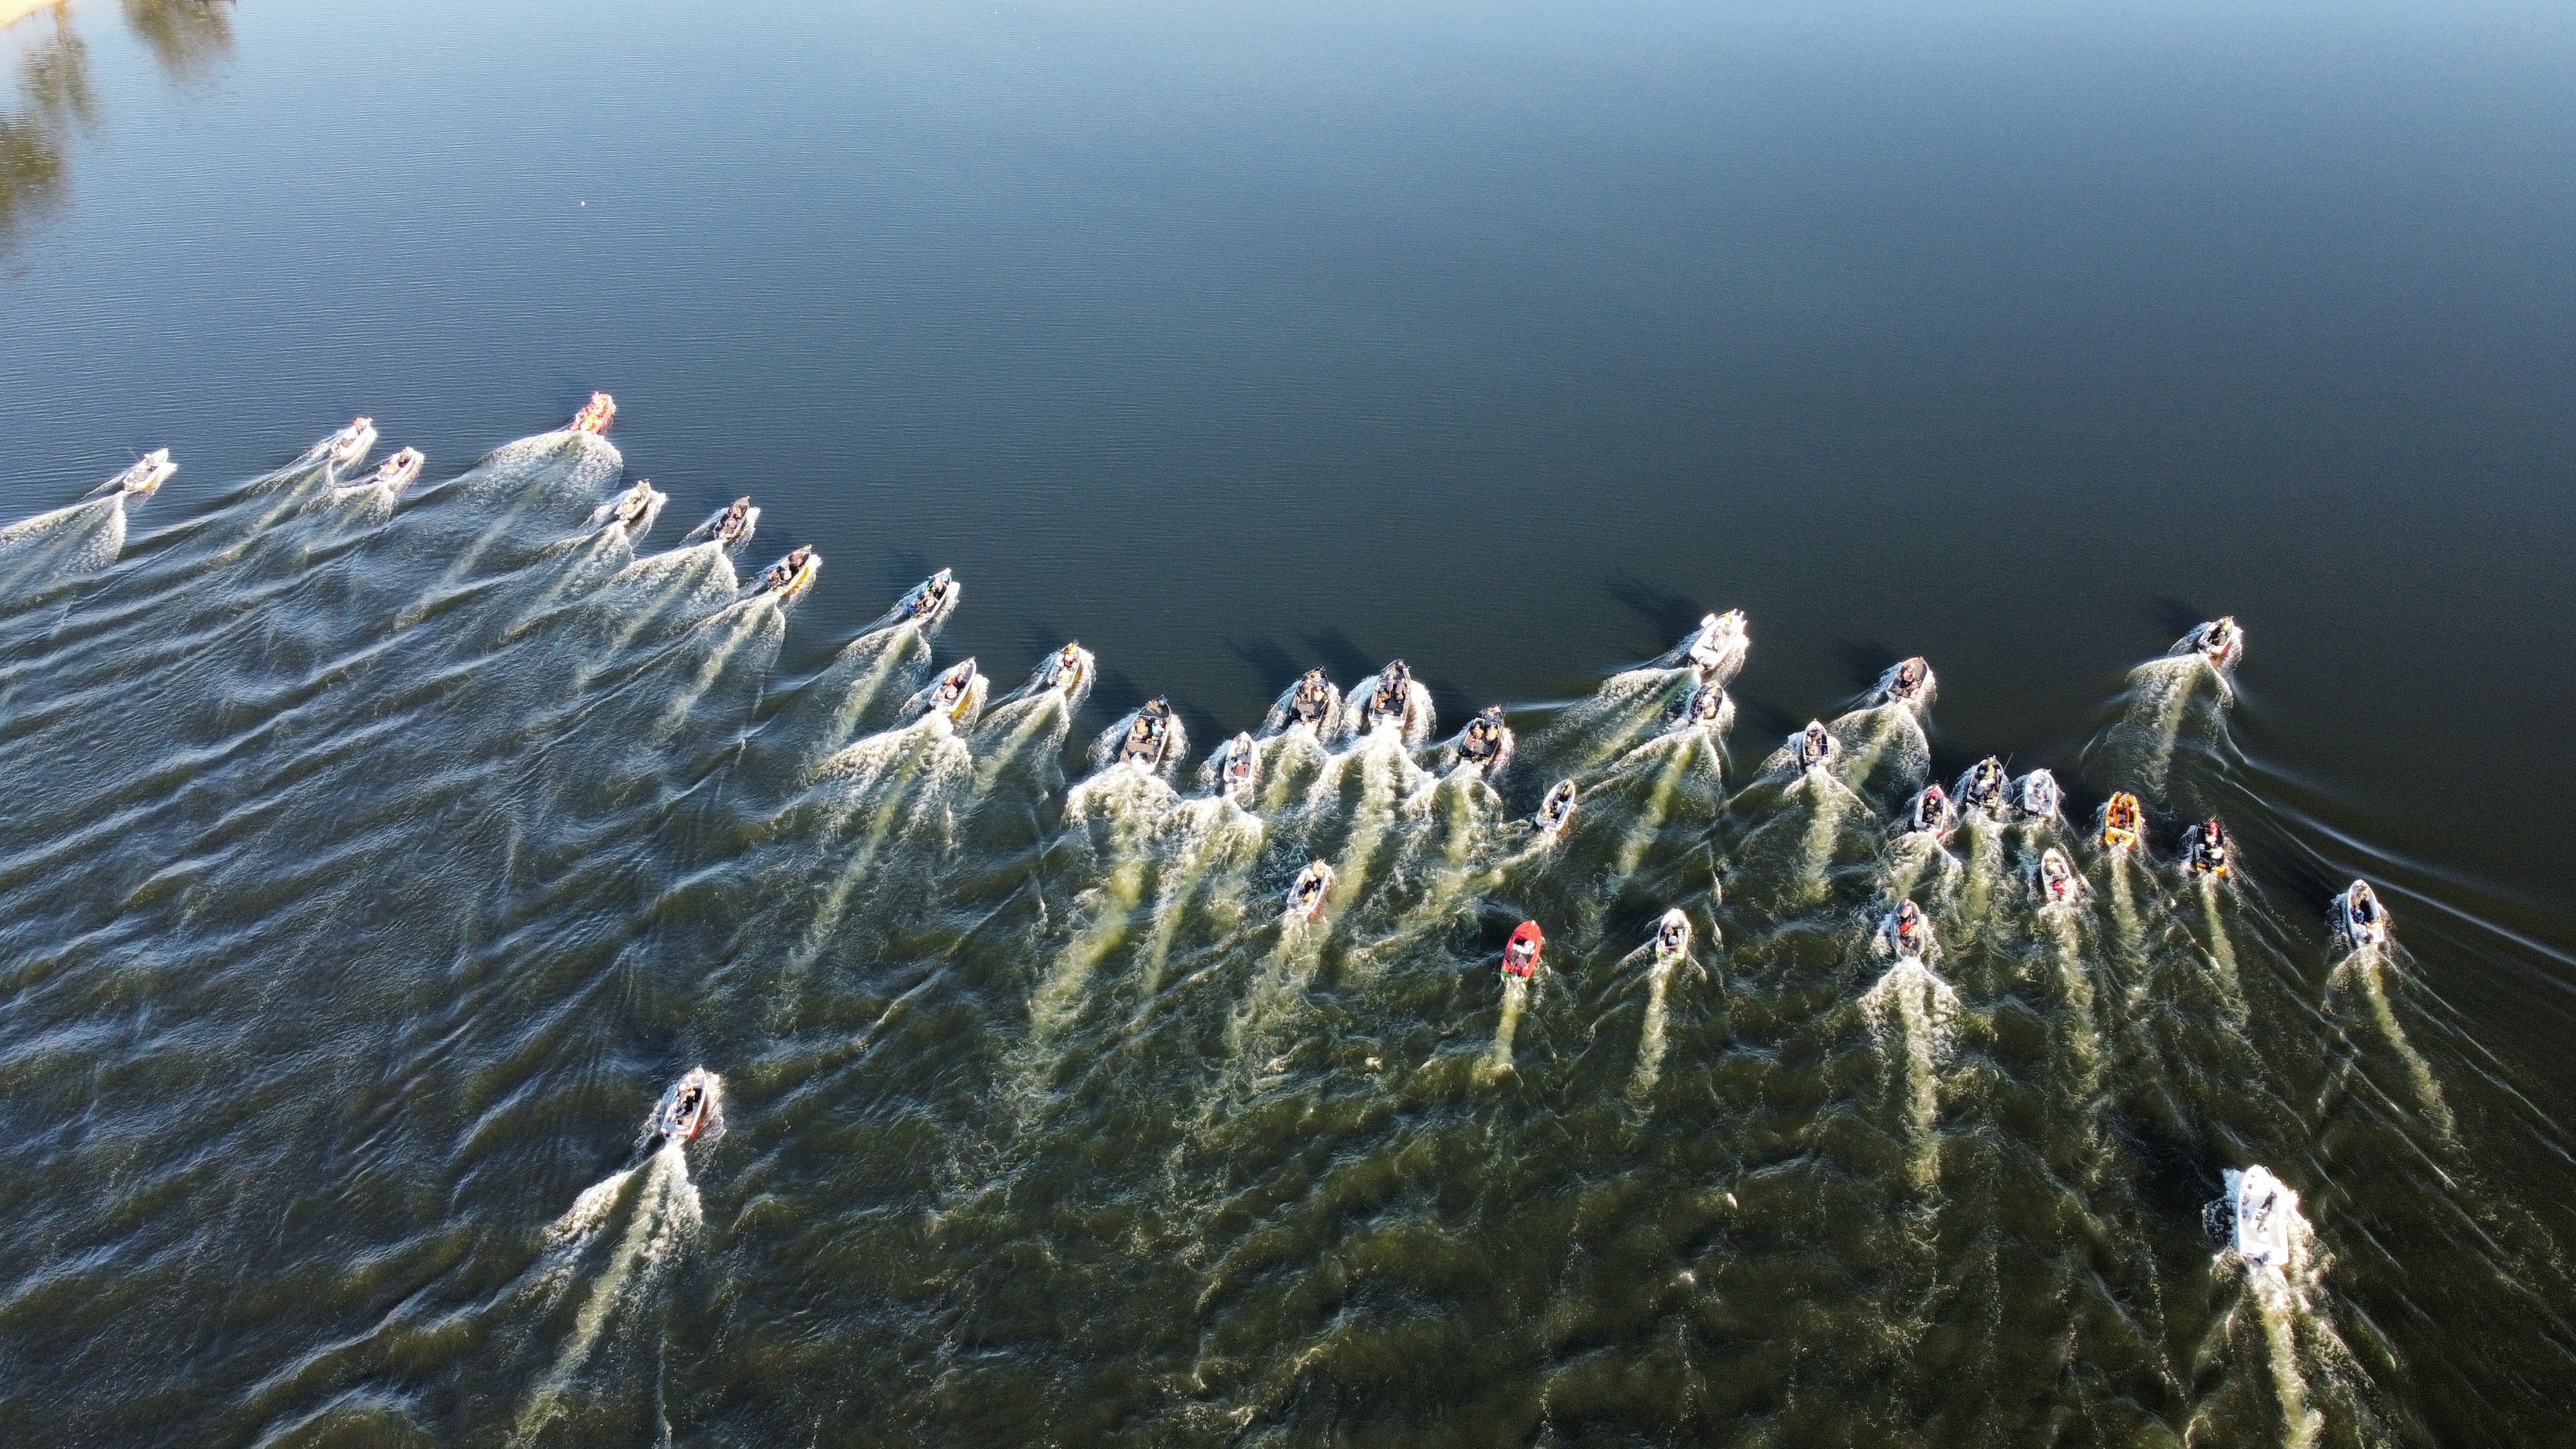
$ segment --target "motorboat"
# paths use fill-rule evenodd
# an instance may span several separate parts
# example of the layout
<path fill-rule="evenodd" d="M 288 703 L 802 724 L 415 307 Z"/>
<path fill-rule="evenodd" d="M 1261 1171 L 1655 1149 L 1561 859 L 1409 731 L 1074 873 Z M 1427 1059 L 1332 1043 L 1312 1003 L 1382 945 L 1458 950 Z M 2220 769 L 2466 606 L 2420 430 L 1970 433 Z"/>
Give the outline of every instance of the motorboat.
<path fill-rule="evenodd" d="M 712 515 L 688 536 L 684 542 L 713 543 L 722 551 L 729 554 L 736 552 L 748 542 L 755 532 L 761 510 L 753 505 L 749 496 L 742 496 Z"/>
<path fill-rule="evenodd" d="M 1981 811 L 1991 817 L 2000 818 L 2008 807 L 2007 791 L 2008 777 L 1999 759 L 1989 756 L 1973 765 L 1961 776 L 1953 791 L 1954 800 L 1963 816 L 1970 811 Z"/>
<path fill-rule="evenodd" d="M 1723 732 L 1732 719 L 1733 703 L 1722 686 L 1712 681 L 1697 684 L 1685 702 L 1680 719 L 1680 727 L 1701 729 L 1714 734 Z"/>
<path fill-rule="evenodd" d="M 2134 852 L 2141 847 L 2143 827 L 2142 812 L 2137 796 L 2128 792 L 2115 792 L 2104 807 L 2100 840 L 2104 850 Z"/>
<path fill-rule="evenodd" d="M 335 469 L 354 467 L 363 460 L 376 441 L 378 433 L 370 418 L 360 415 L 346 427 L 315 445 L 308 456 L 319 458 Z"/>
<path fill-rule="evenodd" d="M 1544 945 L 1543 932 L 1535 921 L 1525 920 L 1516 927 L 1508 941 L 1502 957 L 1501 970 L 1505 977 L 1526 982 L 1535 974 Z"/>
<path fill-rule="evenodd" d="M 1272 714 L 1281 729 L 1298 724 L 1305 725 L 1321 739 L 1333 731 L 1341 711 L 1342 697 L 1338 688 L 1329 681 L 1321 669 L 1309 669 L 1282 698 Z"/>
<path fill-rule="evenodd" d="M 2227 833 L 2219 820 L 2214 817 L 2187 831 L 2182 864 L 2187 872 L 2221 878 L 2228 874 L 2232 858 L 2232 846 Z"/>
<path fill-rule="evenodd" d="M 2336 927 L 2348 945 L 2356 950 L 2383 944 L 2389 939 L 2390 917 L 2385 906 L 2366 882 L 2357 879 L 2334 899 L 2334 916 Z"/>
<path fill-rule="evenodd" d="M 667 497 L 647 480 L 640 480 L 610 503 L 605 510 L 608 525 L 621 531 L 631 540 L 649 531 Z"/>
<path fill-rule="evenodd" d="M 787 602 L 810 588 L 819 572 L 820 557 L 811 546 L 800 546 L 781 559 L 764 573 L 752 592 L 752 596 L 777 595 L 780 602 Z"/>
<path fill-rule="evenodd" d="M 1138 711 L 1116 749 L 1114 759 L 1116 763 L 1135 763 L 1150 772 L 1159 769 L 1164 762 L 1172 735 L 1172 711 L 1166 699 L 1159 697 L 1149 701 Z"/>
<path fill-rule="evenodd" d="M 2082 883 L 2063 852 L 2052 846 L 2043 852 L 2034 870 L 2034 883 L 2044 905 L 2070 904 L 2081 894 Z"/>
<path fill-rule="evenodd" d="M 1935 946 L 1933 929 L 1928 919 L 1911 899 L 1902 901 L 1881 920 L 1874 943 L 1877 953 L 1899 959 L 1923 960 L 1928 958 Z"/>
<path fill-rule="evenodd" d="M 1680 646 L 1681 655 L 1705 680 L 1717 675 L 1713 682 L 1721 682 L 1740 668 L 1749 646 L 1746 614 L 1741 610 L 1730 610 L 1723 613 L 1704 616 L 1699 626 Z"/>
<path fill-rule="evenodd" d="M 1532 822 L 1542 836 L 1551 841 L 1556 838 L 1577 808 L 1578 793 L 1575 781 L 1568 779 L 1559 782 L 1550 788 Z"/>
<path fill-rule="evenodd" d="M 1869 702 L 1874 706 L 1899 705 L 1918 711 L 1929 704 L 1935 688 L 1934 676 L 1926 660 L 1919 656 L 1906 659 L 1889 668 L 1881 677 L 1872 691 Z"/>
<path fill-rule="evenodd" d="M 955 580 L 951 571 L 943 568 L 923 580 L 906 593 L 896 604 L 895 613 L 900 619 L 930 627 L 945 619 L 958 602 L 962 586 Z"/>
<path fill-rule="evenodd" d="M 425 462 L 425 456 L 417 448 L 405 447 L 381 463 L 372 481 L 389 496 L 398 495 L 416 480 Z"/>
<path fill-rule="evenodd" d="M 1362 706 L 1362 730 L 1367 733 L 1390 724 L 1409 738 L 1415 731 L 1413 713 L 1415 684 L 1409 667 L 1400 659 L 1389 663 L 1377 678 Z"/>
<path fill-rule="evenodd" d="M 1296 919 L 1311 921 L 1320 914 L 1334 882 L 1334 871 L 1324 860 L 1315 859 L 1299 873 L 1288 892 L 1285 914 Z"/>
<path fill-rule="evenodd" d="M 1461 765 L 1479 768 L 1487 780 L 1498 774 L 1508 765 L 1515 746 L 1515 738 L 1505 721 L 1503 707 L 1498 704 L 1483 710 L 1467 724 L 1452 744 Z"/>
<path fill-rule="evenodd" d="M 2198 625 L 2174 646 L 2174 653 L 2197 653 L 2214 667 L 2223 670 L 2231 668 L 2241 657 L 2244 644 L 2244 632 L 2231 615 Z"/>
<path fill-rule="evenodd" d="M 1061 693 L 1069 700 L 1077 700 L 1088 691 L 1092 678 L 1093 660 L 1091 655 L 1076 642 L 1067 642 L 1041 666 L 1036 683 L 1039 690 Z"/>
<path fill-rule="evenodd" d="M 2062 792 L 2052 773 L 2045 769 L 2036 769 L 2012 782 L 2008 789 L 2008 798 L 2015 815 L 2026 821 L 2046 821 L 2058 817 L 2063 805 Z"/>
<path fill-rule="evenodd" d="M 594 391 L 587 403 L 577 411 L 568 426 L 569 432 L 596 435 L 605 433 L 617 412 L 613 398 L 605 392 Z"/>
<path fill-rule="evenodd" d="M 1687 958 L 1692 938 L 1692 926 L 1686 914 L 1677 907 L 1667 911 L 1659 920 L 1653 943 L 1653 957 L 1658 965 L 1670 965 Z"/>
<path fill-rule="evenodd" d="M 1936 840 L 1944 839 L 1954 831 L 1958 822 L 1958 813 L 1949 796 L 1936 784 L 1930 784 L 1909 801 L 1900 823 L 1902 833 L 1927 835 Z"/>
<path fill-rule="evenodd" d="M 1803 730 L 1789 739 L 1788 747 L 1793 765 L 1802 772 L 1826 767 L 1841 753 L 1842 747 L 1821 722 L 1811 720 Z"/>
<path fill-rule="evenodd" d="M 944 672 L 915 699 L 923 713 L 944 716 L 954 725 L 962 728 L 972 723 L 977 701 L 976 661 L 970 657 Z"/>
<path fill-rule="evenodd" d="M 653 1117 L 653 1136 L 660 1142 L 685 1142 L 695 1137 L 704 1125 L 713 1095 L 713 1077 L 702 1067 L 694 1067 L 666 1092 Z"/>
<path fill-rule="evenodd" d="M 1255 800 L 1258 760 L 1258 746 L 1249 732 L 1240 732 L 1222 749 L 1217 771 L 1219 786 L 1222 793 L 1241 807 L 1250 809 Z"/>
<path fill-rule="evenodd" d="M 2232 1246 L 2250 1268 L 2285 1270 L 2292 1260 L 2294 1249 L 2292 1228 L 2298 1217 L 2298 1198 L 2264 1166 L 2254 1165 L 2240 1172 L 2229 1170 L 2223 1176 L 2233 1208 Z"/>
<path fill-rule="evenodd" d="M 169 449 L 163 448 L 147 453 L 132 465 L 93 489 L 89 496 L 118 495 L 129 498 L 147 497 L 178 469 L 171 459 Z"/>

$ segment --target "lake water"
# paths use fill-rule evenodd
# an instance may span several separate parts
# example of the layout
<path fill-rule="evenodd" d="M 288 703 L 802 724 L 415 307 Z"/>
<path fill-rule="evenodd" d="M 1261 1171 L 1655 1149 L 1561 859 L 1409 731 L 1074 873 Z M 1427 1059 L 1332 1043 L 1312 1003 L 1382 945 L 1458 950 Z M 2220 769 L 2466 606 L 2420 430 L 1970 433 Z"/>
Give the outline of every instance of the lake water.
<path fill-rule="evenodd" d="M 72 0 L 0 30 L 0 1101 L 20 1140 L 0 1187 L 0 1419 L 42 1444 L 2461 1444 L 2554 1442 L 2576 1377 L 2576 944 L 2557 746 L 2576 711 L 2576 15 L 2552 6 L 1874 6 L 440 5 Z M 1200 765 L 1312 667 L 1351 694 L 1400 655 L 1438 716 L 1428 737 L 1265 735 L 1248 809 L 1200 784 Z M 1991 754 L 2066 785 L 2063 821 L 1973 821 L 1938 847 L 1890 835 L 1910 793 Z M 2251 1271 L 2210 1229 L 2227 1172 L 2260 1162 L 2300 1196 L 2292 1271 Z M 1695 679 L 1665 654 L 1712 610 L 1751 619 L 1727 731 L 1674 726 Z M 1090 753 L 1149 697 L 1168 697 L 1189 744 L 1167 780 Z M 1496 702 L 1519 735 L 1508 769 L 1444 773 L 1440 742 Z M 693 1065 L 718 1079 L 696 1140 L 656 1146 L 647 1117 Z M 2345 950 L 2328 902 L 2358 875 L 2389 902 L 2393 942 Z M 1093 652 L 1084 698 L 1008 697 L 1066 639 Z M 1876 923 L 1911 896 L 1942 942 L 1921 964 L 1874 955 Z M 1863 707 L 1882 669 L 1920 653 L 1939 678 L 1923 713 Z M 2238 842 L 2224 883 L 2177 866 L 2185 827 L 2215 813 Z M 990 684 L 952 723 L 904 702 L 970 655 Z M 2090 822 L 2112 790 L 2145 797 L 2145 851 L 2105 851 Z M 738 558 L 681 538 L 742 494 L 763 510 Z M 80 500 L 153 447 L 181 470 L 148 498 Z M 2223 613 L 2248 636 L 2228 673 L 2166 650 Z M 881 616 L 942 566 L 961 600 L 933 629 Z M 649 533 L 602 526 L 596 510 L 642 478 L 669 499 Z M 1827 771 L 1765 766 L 1811 716 L 1846 745 Z M 383 434 L 363 465 L 296 461 L 357 413 Z M 792 600 L 741 593 L 795 545 L 824 561 Z M 1337 873 L 1320 917 L 1282 919 L 1289 881 L 1318 858 Z M 1517 824 L 1565 777 L 1584 803 L 1552 842 Z M 1529 987 L 1494 969 L 1522 918 L 1549 942 Z M 2026 877 L 2053 845 L 2085 883 L 2044 909 Z M 606 441 L 553 432 L 597 388 L 619 404 Z M 366 484 L 406 444 L 428 463 L 398 495 Z M 1646 948 L 1668 908 L 1694 925 L 1684 961 Z"/>

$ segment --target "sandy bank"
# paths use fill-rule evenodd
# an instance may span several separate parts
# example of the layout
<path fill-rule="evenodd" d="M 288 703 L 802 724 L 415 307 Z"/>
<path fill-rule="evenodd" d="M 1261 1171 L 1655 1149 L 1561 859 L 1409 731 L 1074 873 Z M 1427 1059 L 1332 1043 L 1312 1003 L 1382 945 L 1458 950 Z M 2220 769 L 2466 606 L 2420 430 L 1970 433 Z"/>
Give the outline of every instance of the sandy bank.
<path fill-rule="evenodd" d="M 0 28 L 4 28 L 39 11 L 54 9 L 62 0 L 0 0 Z"/>

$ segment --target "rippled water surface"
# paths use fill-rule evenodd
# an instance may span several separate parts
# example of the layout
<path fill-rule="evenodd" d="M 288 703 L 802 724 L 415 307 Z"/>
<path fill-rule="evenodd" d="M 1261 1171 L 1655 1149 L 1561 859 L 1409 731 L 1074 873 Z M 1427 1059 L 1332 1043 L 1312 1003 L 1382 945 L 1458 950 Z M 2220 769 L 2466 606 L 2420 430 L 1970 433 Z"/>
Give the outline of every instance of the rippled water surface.
<path fill-rule="evenodd" d="M 387 6 L 77 0 L 0 27 L 0 1104 L 18 1133 L 0 1188 L 0 1423 L 36 1444 L 2538 1444 L 2564 1440 L 2576 1315 L 2576 996 L 2558 741 L 2576 704 L 2567 549 L 2576 375 L 2576 24 L 2549 8 L 1837 6 L 1792 18 L 1724 7 Z M 2057 817 L 1974 816 L 1943 841 L 1896 830 L 1910 795 L 1992 754 L 2066 786 Z M 1358 709 L 1391 656 L 1412 663 L 1411 733 L 1294 725 L 1271 706 L 1310 667 Z M 2212 1206 L 2257 1162 L 2290 1189 L 2287 1272 L 2248 1268 Z M 1721 609 L 1751 620 L 1718 723 L 1692 726 L 1680 640 Z M 2328 903 L 2358 875 L 2390 904 L 2389 944 L 2341 944 Z M 1517 747 L 1489 781 L 1447 742 L 1498 701 Z M 1176 710 L 1161 767 L 1104 763 L 1152 697 Z M 656 1135 L 666 1091 L 694 1066 L 713 1074 L 694 1139 Z M 1880 671 L 1917 652 L 1938 672 L 1923 708 L 1872 704 Z M 2185 829 L 2214 814 L 2236 840 L 2224 879 L 2181 867 Z M 2105 849 L 2096 814 L 2116 789 L 2144 798 L 2144 849 Z M 180 469 L 152 493 L 82 495 L 158 446 Z M 2169 647 L 2221 613 L 2247 629 L 2225 669 Z M 736 552 L 690 530 L 742 494 L 761 512 Z M 362 462 L 306 452 L 356 412 L 383 432 Z M 1918 902 L 1938 947 L 1885 952 L 1881 917 Z M 759 592 L 761 571 L 800 544 L 822 559 L 807 588 Z M 957 597 L 923 621 L 888 606 L 943 566 Z M 554 430 L 597 387 L 621 408 L 605 438 Z M 2033 876 L 2050 848 L 2073 861 L 2075 898 L 2043 907 Z M 1526 983 L 1496 969 L 1521 920 L 1547 939 Z M 1835 744 L 1807 771 L 1780 744 L 1812 716 Z M 1089 651 L 1075 689 L 1034 677 L 1068 638 Z M 1312 920 L 1283 909 L 1313 861 L 1333 882 Z M 1528 820 L 1562 778 L 1580 806 L 1553 835 Z M 406 444 L 428 463 L 400 488 L 376 468 Z M 1247 731 L 1251 782 L 1217 787 Z"/>

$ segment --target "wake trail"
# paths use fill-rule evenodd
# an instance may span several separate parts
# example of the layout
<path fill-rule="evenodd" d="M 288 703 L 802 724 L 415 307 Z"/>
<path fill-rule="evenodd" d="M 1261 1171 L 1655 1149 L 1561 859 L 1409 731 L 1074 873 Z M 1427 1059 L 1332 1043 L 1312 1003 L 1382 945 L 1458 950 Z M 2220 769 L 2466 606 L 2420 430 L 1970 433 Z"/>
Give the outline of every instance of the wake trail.
<path fill-rule="evenodd" d="M 1936 1183 L 1938 1170 L 1939 1069 L 1950 1053 L 1962 1007 L 1956 991 L 1918 958 L 1899 958 L 1860 999 L 1860 1007 L 1882 1058 L 1902 1068 L 1906 1092 L 1906 1122 L 1916 1144 L 1910 1172 L 1917 1187 L 1928 1189 Z M 1887 1057 L 1890 1026 L 1896 1029 L 1898 1058 Z"/>
<path fill-rule="evenodd" d="M 563 1400 L 606 1332 L 643 1302 L 671 1262 L 696 1237 L 704 1222 L 700 1196 L 688 1173 L 684 1142 L 673 1140 L 662 1145 L 642 1167 L 621 1172 L 585 1191 L 567 1214 L 547 1230 L 549 1272 L 568 1275 L 571 1261 L 587 1245 L 628 1181 L 640 1173 L 642 1181 L 631 1217 L 611 1256 L 589 1288 L 577 1312 L 571 1338 L 535 1387 L 507 1442 L 515 1446 L 529 1444 L 560 1409 Z"/>

